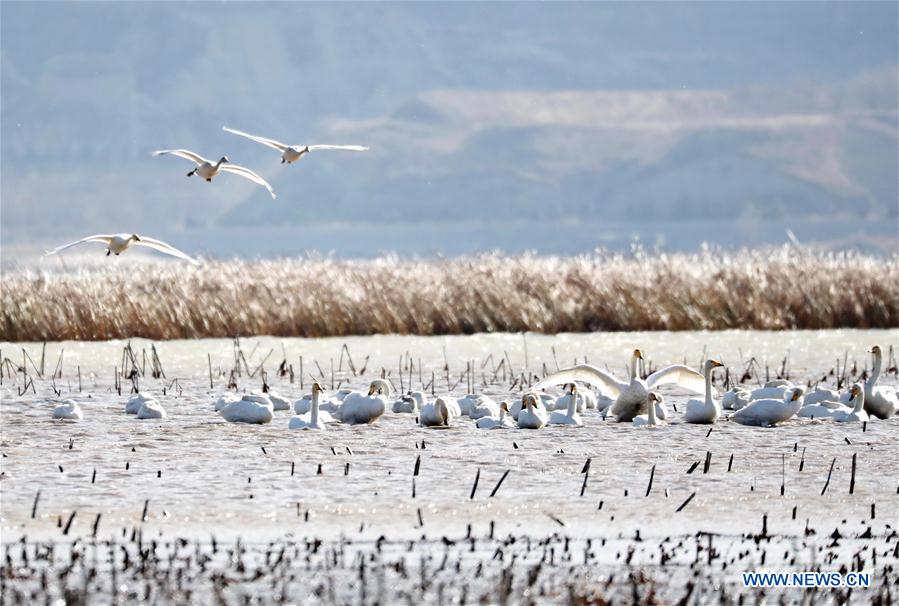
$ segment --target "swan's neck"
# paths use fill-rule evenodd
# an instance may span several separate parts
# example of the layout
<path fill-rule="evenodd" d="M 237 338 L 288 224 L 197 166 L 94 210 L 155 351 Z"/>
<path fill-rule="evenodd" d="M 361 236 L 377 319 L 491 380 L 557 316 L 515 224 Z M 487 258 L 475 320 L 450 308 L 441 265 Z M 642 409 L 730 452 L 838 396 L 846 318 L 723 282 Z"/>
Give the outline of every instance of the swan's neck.
<path fill-rule="evenodd" d="M 632 381 L 636 376 L 636 372 L 637 356 L 632 356 L 630 363 L 629 370 L 629 380 Z"/>
<path fill-rule="evenodd" d="M 868 390 L 873 390 L 880 375 L 882 367 L 882 352 L 878 350 L 875 352 L 874 365 L 871 375 L 865 385 Z"/>
<path fill-rule="evenodd" d="M 650 400 L 648 403 L 648 425 L 656 425 L 657 423 L 656 413 L 655 406 L 655 401 Z"/>
<path fill-rule="evenodd" d="M 223 163 L 223 159 L 219 159 L 214 166 L 215 169 L 218 170 L 222 164 Z"/>
<path fill-rule="evenodd" d="M 500 410 L 499 423 L 501 424 L 505 421 L 506 415 L 507 414 L 506 410 L 502 409 Z"/>
<path fill-rule="evenodd" d="M 707 407 L 716 407 L 712 397 L 712 380 L 711 382 L 712 367 L 708 365 L 704 368 L 705 388 L 705 403 Z"/>
<path fill-rule="evenodd" d="M 855 401 L 854 407 L 852 412 L 857 414 L 861 412 L 864 406 L 865 396 L 864 390 L 859 390 L 856 396 Z"/>
<path fill-rule="evenodd" d="M 319 408 L 319 391 L 316 389 L 314 389 L 312 394 L 311 415 L 311 425 L 315 426 L 318 424 Z"/>
<path fill-rule="evenodd" d="M 572 419 L 576 412 L 577 397 L 576 393 L 570 393 L 569 396 L 570 398 L 567 409 L 567 416 Z"/>

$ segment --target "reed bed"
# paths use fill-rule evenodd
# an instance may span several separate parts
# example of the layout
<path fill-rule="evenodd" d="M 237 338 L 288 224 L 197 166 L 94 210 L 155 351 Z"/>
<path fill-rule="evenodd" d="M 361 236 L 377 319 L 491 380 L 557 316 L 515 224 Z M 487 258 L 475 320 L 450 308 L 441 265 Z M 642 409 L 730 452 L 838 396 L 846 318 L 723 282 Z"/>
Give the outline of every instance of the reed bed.
<path fill-rule="evenodd" d="M 15 270 L 3 274 L 0 341 L 93 340 L 133 337 L 156 339 L 199 338 L 259 335 L 314 337 L 381 334 L 461 334 L 502 331 L 558 332 L 753 329 L 887 328 L 899 326 L 899 255 L 883 258 L 849 252 L 827 253 L 785 247 L 773 250 L 682 254 L 594 254 L 574 257 L 508 256 L 493 254 L 460 259 L 410 260 L 388 257 L 371 260 L 340 260 L 321 258 L 210 262 L 196 268 L 181 264 L 128 264 L 70 272 Z"/>

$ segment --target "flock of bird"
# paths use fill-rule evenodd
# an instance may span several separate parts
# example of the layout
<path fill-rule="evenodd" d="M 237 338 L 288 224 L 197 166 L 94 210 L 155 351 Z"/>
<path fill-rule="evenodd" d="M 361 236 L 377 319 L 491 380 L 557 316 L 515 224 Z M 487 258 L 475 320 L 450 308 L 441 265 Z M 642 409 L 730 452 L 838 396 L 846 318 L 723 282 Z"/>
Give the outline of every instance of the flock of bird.
<path fill-rule="evenodd" d="M 458 399 L 447 395 L 429 401 L 424 391 L 410 392 L 393 401 L 390 383 L 383 379 L 374 379 L 366 392 L 342 389 L 328 397 L 320 383 L 314 381 L 311 393 L 293 402 L 274 393 L 224 394 L 214 402 L 214 409 L 228 422 L 263 424 L 273 422 L 274 412 L 293 409 L 295 415 L 287 422 L 290 429 L 321 430 L 336 422 L 352 425 L 373 424 L 389 410 L 398 414 L 415 414 L 421 427 L 448 427 L 465 415 L 480 429 L 540 429 L 548 425 L 583 426 L 581 414 L 593 409 L 606 418 L 640 427 L 654 427 L 666 424 L 671 417 L 662 397 L 654 388 L 663 385 L 678 386 L 688 391 L 704 395 L 704 399 L 691 399 L 686 403 L 684 422 L 694 424 L 711 424 L 720 419 L 724 410 L 732 411 L 725 419 L 744 425 L 770 427 L 797 417 L 841 422 L 866 422 L 872 417 L 886 419 L 899 412 L 899 394 L 896 387 L 877 386 L 883 363 L 882 349 L 876 345 L 869 351 L 874 357 L 873 372 L 864 382 L 855 383 L 843 393 L 820 386 L 809 392 L 784 380 L 776 380 L 752 391 L 737 386 L 718 399 L 711 372 L 723 364 L 711 358 L 705 362 L 701 373 L 685 365 L 674 365 L 663 368 L 643 379 L 635 372 L 643 352 L 635 350 L 629 362 L 627 381 L 586 363 L 562 370 L 548 376 L 515 401 L 497 401 L 485 395 L 470 394 Z M 143 419 L 161 419 L 167 417 L 164 408 L 153 398 L 139 393 L 127 400 L 125 412 Z M 53 410 L 54 418 L 80 420 L 84 415 L 76 402 L 67 399 Z M 544 389 L 564 385 L 564 393 L 556 398 Z"/>
<path fill-rule="evenodd" d="M 230 162 L 227 156 L 223 156 L 216 162 L 187 149 L 167 149 L 152 152 L 152 156 L 172 155 L 195 163 L 194 169 L 187 173 L 187 177 L 198 176 L 208 182 L 223 172 L 241 176 L 265 188 L 274 200 L 276 195 L 270 184 L 253 170 Z M 198 264 L 197 260 L 174 247 L 162 241 L 133 233 L 103 234 L 92 235 L 47 251 L 44 255 L 52 255 L 81 244 L 91 242 L 105 243 L 107 256 L 111 254 L 118 256 L 133 245 L 144 246 L 187 261 L 193 264 Z M 248 139 L 281 152 L 281 164 L 292 164 L 310 152 L 321 150 L 366 151 L 370 148 L 359 145 L 295 145 L 282 143 L 276 140 L 250 134 L 223 126 L 225 131 Z"/>

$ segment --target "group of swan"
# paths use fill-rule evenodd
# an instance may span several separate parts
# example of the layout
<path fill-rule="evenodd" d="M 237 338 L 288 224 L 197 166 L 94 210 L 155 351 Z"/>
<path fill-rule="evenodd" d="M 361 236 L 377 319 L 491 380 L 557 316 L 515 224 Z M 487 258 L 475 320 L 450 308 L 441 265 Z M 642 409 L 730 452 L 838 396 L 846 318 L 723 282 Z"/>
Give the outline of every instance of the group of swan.
<path fill-rule="evenodd" d="M 141 393 L 137 393 L 129 398 L 125 404 L 124 413 L 136 415 L 138 419 L 163 419 L 167 417 L 165 410 L 156 399 Z M 77 402 L 71 399 L 66 399 L 54 407 L 52 414 L 53 419 L 76 420 L 82 420 L 84 415 L 82 410 Z"/>
<path fill-rule="evenodd" d="M 231 163 L 227 156 L 222 156 L 216 161 L 208 159 L 192 151 L 185 149 L 165 149 L 151 152 L 152 157 L 171 155 L 191 161 L 195 164 L 194 168 L 186 174 L 188 178 L 196 174 L 208 182 L 223 172 L 238 175 L 266 188 L 273 200 L 277 197 L 271 185 L 257 173 L 246 167 Z M 132 245 L 145 246 L 187 261 L 193 264 L 199 264 L 196 260 L 172 246 L 162 241 L 133 233 L 107 235 L 101 234 L 89 236 L 46 252 L 45 255 L 52 255 L 69 248 L 86 242 L 100 242 L 106 245 L 106 254 L 120 255 Z M 290 145 L 223 126 L 223 130 L 249 139 L 275 149 L 282 153 L 282 163 L 290 164 L 301 159 L 304 155 L 312 151 L 323 150 L 368 151 L 368 147 L 357 145 Z"/>

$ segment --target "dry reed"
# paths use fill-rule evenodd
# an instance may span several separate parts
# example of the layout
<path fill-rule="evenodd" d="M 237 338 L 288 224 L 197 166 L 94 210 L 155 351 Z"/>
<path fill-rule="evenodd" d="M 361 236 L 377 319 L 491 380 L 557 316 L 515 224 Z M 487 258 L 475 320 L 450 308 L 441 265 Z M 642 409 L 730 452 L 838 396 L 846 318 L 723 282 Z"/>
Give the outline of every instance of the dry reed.
<path fill-rule="evenodd" d="M 0 341 L 93 340 L 134 337 L 165 339 L 260 335 L 313 337 L 394 333 L 430 335 L 504 331 L 569 332 L 643 330 L 875 328 L 899 326 L 899 256 L 882 258 L 853 253 L 823 253 L 786 247 L 774 250 L 683 254 L 588 255 L 576 257 L 505 256 L 492 255 L 450 260 L 403 260 L 393 257 L 361 261 L 324 258 L 211 262 L 197 268 L 172 263 L 83 270 L 75 272 L 16 270 L 3 274 Z"/>

